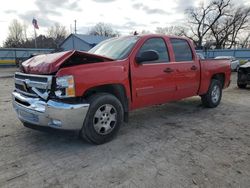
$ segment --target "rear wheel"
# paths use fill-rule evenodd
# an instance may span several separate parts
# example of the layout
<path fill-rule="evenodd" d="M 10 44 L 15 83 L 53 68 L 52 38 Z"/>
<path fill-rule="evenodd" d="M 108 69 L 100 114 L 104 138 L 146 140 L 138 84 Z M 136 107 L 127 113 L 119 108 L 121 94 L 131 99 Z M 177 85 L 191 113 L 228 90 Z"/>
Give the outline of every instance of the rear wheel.
<path fill-rule="evenodd" d="M 201 99 L 204 106 L 209 108 L 213 108 L 218 106 L 221 100 L 222 94 L 222 85 L 220 81 L 215 79 L 212 79 L 211 83 L 210 84 L 209 88 L 206 94 L 201 96 Z"/>
<path fill-rule="evenodd" d="M 91 143 L 98 144 L 102 144 L 111 140 L 116 136 L 121 124 L 122 124 L 123 118 L 123 108 L 121 102 L 114 96 L 110 94 L 106 93 L 100 93 L 94 95 L 89 98 L 88 102 L 90 103 L 90 107 L 84 123 L 81 132 L 81 137 L 85 139 L 87 141 Z"/>
<path fill-rule="evenodd" d="M 237 83 L 237 86 L 242 89 L 245 89 L 247 85 L 248 84 L 243 84 Z"/>

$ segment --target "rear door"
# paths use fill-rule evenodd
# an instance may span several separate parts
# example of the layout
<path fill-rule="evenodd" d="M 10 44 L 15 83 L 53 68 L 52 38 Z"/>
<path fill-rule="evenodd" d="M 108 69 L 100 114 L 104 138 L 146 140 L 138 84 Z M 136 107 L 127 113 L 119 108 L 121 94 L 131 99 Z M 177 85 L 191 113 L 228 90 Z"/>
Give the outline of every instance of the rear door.
<path fill-rule="evenodd" d="M 143 107 L 155 104 L 160 104 L 169 101 L 173 100 L 174 94 L 176 87 L 173 79 L 175 72 L 173 68 L 173 64 L 170 60 L 169 55 L 168 48 L 164 38 L 160 37 L 154 37 L 152 38 L 148 38 L 141 42 L 137 50 L 134 54 L 131 59 L 131 69 L 133 101 L 133 108 Z M 135 59 L 136 55 L 148 50 L 154 50 L 159 53 L 159 58 L 157 61 L 153 61 L 145 62 L 138 64 Z"/>
<path fill-rule="evenodd" d="M 200 68 L 199 61 L 193 53 L 193 51 L 190 44 L 187 40 L 178 38 L 171 38 L 170 41 L 171 45 L 173 49 L 174 57 L 174 64 L 176 64 L 176 68 L 175 71 L 176 71 L 174 79 L 177 87 L 177 90 L 175 94 L 175 100 L 196 95 L 198 91 L 200 82 Z"/>

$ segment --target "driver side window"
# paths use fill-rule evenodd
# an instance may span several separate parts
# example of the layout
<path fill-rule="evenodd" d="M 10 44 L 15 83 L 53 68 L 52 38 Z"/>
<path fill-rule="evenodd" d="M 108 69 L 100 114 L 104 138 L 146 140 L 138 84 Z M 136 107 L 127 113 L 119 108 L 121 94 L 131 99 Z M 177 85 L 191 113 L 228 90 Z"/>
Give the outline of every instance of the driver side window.
<path fill-rule="evenodd" d="M 165 43 L 163 39 L 161 38 L 153 38 L 149 39 L 143 44 L 138 53 L 139 53 L 139 55 L 145 51 L 152 50 L 156 51 L 158 53 L 159 57 L 160 58 L 156 61 L 153 62 L 156 63 L 160 63 L 160 62 L 164 63 L 169 62 L 169 57 L 167 48 Z M 143 62 L 144 64 L 147 63 L 152 63 L 152 61 L 147 61 L 149 62 Z"/>

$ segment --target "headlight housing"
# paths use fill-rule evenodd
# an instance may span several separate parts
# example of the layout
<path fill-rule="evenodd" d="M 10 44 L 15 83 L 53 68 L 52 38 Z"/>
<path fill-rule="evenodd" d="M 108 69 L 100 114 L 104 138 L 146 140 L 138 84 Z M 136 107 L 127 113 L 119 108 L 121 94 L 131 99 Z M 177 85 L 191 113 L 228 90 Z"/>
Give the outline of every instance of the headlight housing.
<path fill-rule="evenodd" d="M 56 86 L 55 95 L 60 98 L 76 97 L 75 96 L 75 88 L 74 77 L 71 75 L 67 76 L 59 77 L 56 78 Z"/>

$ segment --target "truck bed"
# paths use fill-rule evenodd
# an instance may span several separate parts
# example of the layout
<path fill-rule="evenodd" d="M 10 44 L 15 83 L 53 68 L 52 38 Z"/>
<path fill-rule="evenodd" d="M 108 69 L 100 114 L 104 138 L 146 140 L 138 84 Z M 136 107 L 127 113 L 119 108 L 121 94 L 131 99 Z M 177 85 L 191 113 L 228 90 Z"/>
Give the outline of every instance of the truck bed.
<path fill-rule="evenodd" d="M 201 80 L 200 84 L 199 95 L 205 94 L 208 89 L 209 85 L 213 75 L 218 74 L 224 75 L 224 83 L 223 88 L 228 87 L 228 86 L 230 83 L 230 78 L 231 72 L 230 63 L 228 60 L 224 60 L 207 59 L 203 60 L 200 60 L 201 72 Z"/>

